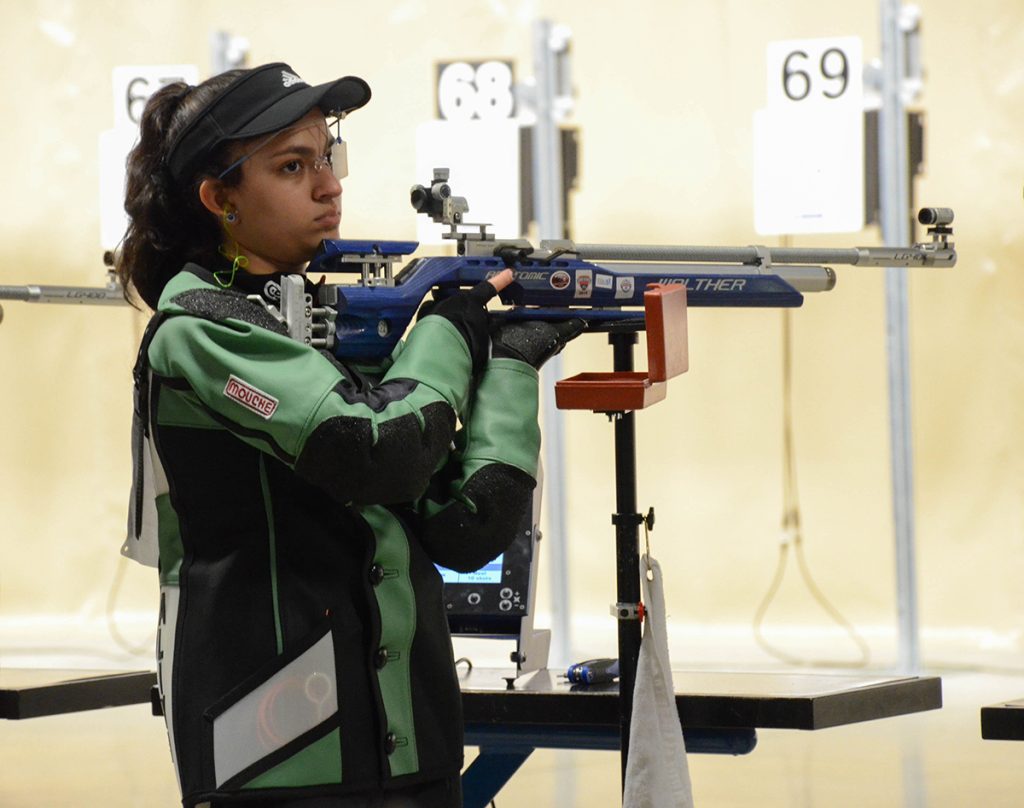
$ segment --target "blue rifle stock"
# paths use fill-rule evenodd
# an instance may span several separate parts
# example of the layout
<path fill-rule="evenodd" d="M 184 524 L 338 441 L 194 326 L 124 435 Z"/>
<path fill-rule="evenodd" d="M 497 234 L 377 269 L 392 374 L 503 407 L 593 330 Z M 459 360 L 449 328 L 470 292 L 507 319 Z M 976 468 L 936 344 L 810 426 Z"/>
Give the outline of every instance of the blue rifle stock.
<path fill-rule="evenodd" d="M 393 283 L 338 284 L 336 331 L 338 352 L 349 358 L 378 358 L 389 355 L 423 301 L 432 295 L 438 299 L 491 277 L 511 264 L 516 279 L 499 297 L 509 308 L 493 315 L 510 319 L 542 319 L 552 321 L 577 317 L 583 319 L 589 330 L 600 330 L 608 324 L 642 320 L 643 292 L 648 283 L 683 283 L 687 288 L 689 306 L 800 306 L 804 297 L 788 278 L 778 275 L 716 269 L 680 271 L 666 266 L 645 269 L 621 269 L 572 257 L 542 258 L 523 257 L 508 262 L 500 256 L 463 256 L 417 258 L 393 278 Z M 323 253 L 314 260 L 307 271 L 312 277 L 321 272 L 362 271 L 361 267 L 410 254 L 417 243 L 341 241 L 324 242 Z M 835 283 L 831 271 L 821 267 L 817 278 L 808 273 L 804 276 L 825 290 Z"/>

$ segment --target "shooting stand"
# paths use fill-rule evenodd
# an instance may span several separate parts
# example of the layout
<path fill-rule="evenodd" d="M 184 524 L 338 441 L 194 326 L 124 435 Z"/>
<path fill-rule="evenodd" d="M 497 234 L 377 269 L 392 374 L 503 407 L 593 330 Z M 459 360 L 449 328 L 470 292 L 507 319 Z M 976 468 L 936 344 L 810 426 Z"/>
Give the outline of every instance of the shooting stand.
<path fill-rule="evenodd" d="M 623 786 L 627 764 L 634 685 L 640 647 L 642 614 L 638 548 L 639 526 L 643 522 L 649 530 L 653 526 L 654 516 L 652 508 L 646 517 L 637 512 L 636 451 L 634 411 L 648 407 L 666 398 L 667 380 L 688 370 L 686 288 L 680 284 L 666 285 L 650 284 L 644 296 L 647 337 L 648 369 L 646 373 L 634 371 L 633 352 L 639 326 L 611 333 L 608 338 L 613 347 L 613 373 L 583 373 L 556 383 L 556 406 L 560 409 L 584 409 L 606 414 L 615 424 L 616 511 L 612 517 L 616 532 L 617 601 L 612 610 L 618 621 L 620 751 Z"/>

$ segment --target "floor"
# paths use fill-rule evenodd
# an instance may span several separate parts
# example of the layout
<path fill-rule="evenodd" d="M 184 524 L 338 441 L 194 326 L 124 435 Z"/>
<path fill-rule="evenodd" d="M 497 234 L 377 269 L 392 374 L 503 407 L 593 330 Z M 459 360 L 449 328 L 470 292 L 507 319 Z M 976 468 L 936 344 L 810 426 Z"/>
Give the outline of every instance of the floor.
<path fill-rule="evenodd" d="M 741 758 L 698 755 L 689 757 L 696 804 L 700 808 L 793 808 L 863 806 L 875 808 L 961 808 L 972 804 L 993 808 L 1024 805 L 1024 743 L 985 741 L 980 738 L 979 707 L 1024 696 L 1024 675 L 942 671 L 945 708 L 937 711 L 814 732 L 762 730 L 755 751 Z M 103 806 L 107 808 L 174 806 L 178 800 L 161 720 L 152 717 L 143 705 L 40 719 L 0 722 L 0 807 L 13 808 L 44 806 Z M 611 752 L 537 751 L 497 797 L 496 808 L 587 808 L 618 805 L 618 755 Z"/>

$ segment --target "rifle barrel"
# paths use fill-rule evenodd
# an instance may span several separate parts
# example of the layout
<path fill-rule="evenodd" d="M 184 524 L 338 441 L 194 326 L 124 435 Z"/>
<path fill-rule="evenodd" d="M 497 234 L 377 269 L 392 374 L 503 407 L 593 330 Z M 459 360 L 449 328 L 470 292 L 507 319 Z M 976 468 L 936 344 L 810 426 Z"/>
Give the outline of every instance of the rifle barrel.
<path fill-rule="evenodd" d="M 30 302 L 101 305 L 127 305 L 119 288 L 103 287 L 43 286 L 32 285 L 18 286 L 0 285 L 0 299 Z"/>
<path fill-rule="evenodd" d="M 773 264 L 833 264 L 889 267 L 902 266 L 953 266 L 957 257 L 952 247 L 938 249 L 930 245 L 901 248 L 790 248 L 644 245 L 577 243 L 574 250 L 583 261 L 665 261 L 731 263 L 758 266 L 765 258 Z"/>

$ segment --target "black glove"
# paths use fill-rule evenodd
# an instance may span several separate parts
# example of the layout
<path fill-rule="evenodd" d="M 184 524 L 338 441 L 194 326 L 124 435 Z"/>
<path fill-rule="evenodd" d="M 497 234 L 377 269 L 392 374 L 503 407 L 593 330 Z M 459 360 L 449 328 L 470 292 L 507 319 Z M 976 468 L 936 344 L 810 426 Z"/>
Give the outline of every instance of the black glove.
<path fill-rule="evenodd" d="M 500 323 L 492 331 L 493 357 L 498 358 L 513 358 L 525 362 L 538 369 L 549 359 L 561 351 L 564 346 L 584 330 L 585 324 L 583 320 L 576 318 L 554 323 L 535 321 L 516 321 Z"/>
<path fill-rule="evenodd" d="M 474 375 L 483 369 L 489 357 L 489 325 L 485 304 L 498 293 L 495 288 L 489 281 L 482 281 L 471 289 L 459 292 L 435 303 L 424 313 L 425 303 L 417 317 L 430 316 L 440 316 L 446 318 L 457 328 L 464 339 L 471 355 Z"/>

